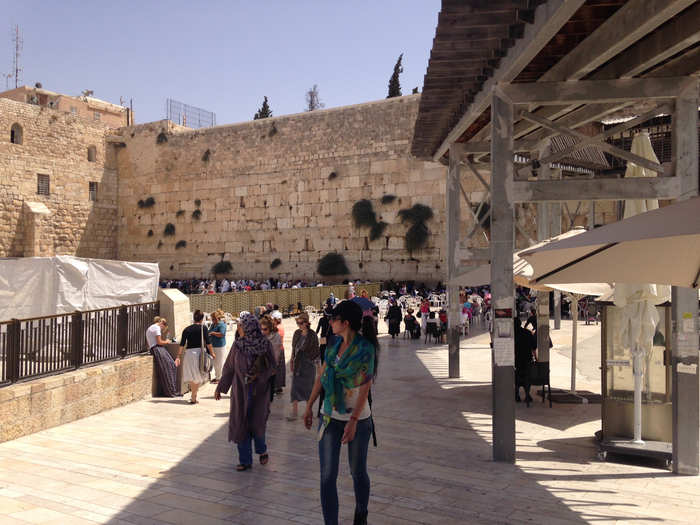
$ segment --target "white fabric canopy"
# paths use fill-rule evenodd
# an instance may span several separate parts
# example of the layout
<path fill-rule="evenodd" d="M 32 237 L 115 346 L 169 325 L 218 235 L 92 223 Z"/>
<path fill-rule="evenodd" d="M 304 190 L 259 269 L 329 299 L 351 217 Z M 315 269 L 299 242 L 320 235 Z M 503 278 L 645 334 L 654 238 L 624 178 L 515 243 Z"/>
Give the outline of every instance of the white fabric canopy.
<path fill-rule="evenodd" d="M 0 259 L 0 321 L 16 318 L 28 318 L 72 312 L 78 310 L 90 310 L 155 301 L 157 297 L 159 274 L 158 264 L 81 258 L 69 256 L 41 257 Z"/>
<path fill-rule="evenodd" d="M 520 253 L 535 269 L 537 282 L 548 285 L 559 283 L 582 281 L 641 283 L 658 283 L 691 288 L 700 268 L 700 197 L 696 197 L 644 213 L 538 248 L 530 248 Z"/>

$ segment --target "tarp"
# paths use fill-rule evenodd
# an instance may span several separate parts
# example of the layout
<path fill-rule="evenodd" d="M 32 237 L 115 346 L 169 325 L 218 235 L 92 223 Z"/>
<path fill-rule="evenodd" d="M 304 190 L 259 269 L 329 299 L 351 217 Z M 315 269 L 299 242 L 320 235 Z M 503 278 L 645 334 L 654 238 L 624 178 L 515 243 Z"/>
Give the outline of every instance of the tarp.
<path fill-rule="evenodd" d="M 67 256 L 40 257 L 0 259 L 0 321 L 16 318 L 20 319 L 148 302 L 157 300 L 159 276 L 158 264 L 82 258 Z"/>

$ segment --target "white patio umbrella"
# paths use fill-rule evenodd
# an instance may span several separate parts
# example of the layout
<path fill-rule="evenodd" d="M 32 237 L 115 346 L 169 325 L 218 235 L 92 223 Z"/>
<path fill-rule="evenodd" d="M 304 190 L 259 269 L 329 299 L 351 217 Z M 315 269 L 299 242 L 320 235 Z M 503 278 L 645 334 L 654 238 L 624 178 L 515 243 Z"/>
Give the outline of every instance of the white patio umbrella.
<path fill-rule="evenodd" d="M 669 285 L 616 283 L 614 294 L 614 304 L 621 309 L 621 327 L 620 338 L 621 346 L 630 350 L 633 360 L 634 388 L 634 442 L 642 443 L 642 383 L 645 372 L 648 378 L 649 359 L 653 345 L 653 339 L 659 320 L 656 305 L 664 302 L 670 299 L 670 289 Z M 626 200 L 623 219 L 626 219 L 650 211 L 658 209 L 658 200 L 654 199 Z M 632 153 L 658 163 L 658 159 L 653 149 L 648 133 L 640 133 L 634 137 L 631 147 Z M 655 177 L 657 173 L 628 162 L 624 178 L 645 177 Z"/>
<path fill-rule="evenodd" d="M 571 282 L 659 283 L 697 289 L 700 269 L 700 197 L 694 197 L 568 238 L 539 247 L 521 251 L 520 256 L 530 263 L 535 270 L 533 282 L 548 285 Z"/>

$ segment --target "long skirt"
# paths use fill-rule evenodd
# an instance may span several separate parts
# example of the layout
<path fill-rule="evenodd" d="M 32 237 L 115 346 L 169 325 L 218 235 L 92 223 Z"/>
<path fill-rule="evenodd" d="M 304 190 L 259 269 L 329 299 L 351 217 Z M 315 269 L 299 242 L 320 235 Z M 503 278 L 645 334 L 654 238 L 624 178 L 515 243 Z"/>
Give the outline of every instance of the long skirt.
<path fill-rule="evenodd" d="M 400 333 L 400 320 L 390 319 L 388 323 L 389 334 L 393 336 L 394 335 L 399 335 Z"/>
<path fill-rule="evenodd" d="M 180 394 L 177 387 L 177 371 L 175 362 L 170 353 L 163 346 L 156 346 L 151 349 L 151 352 L 154 357 L 154 368 L 156 373 L 157 385 L 157 395 L 163 397 L 174 397 Z"/>
<path fill-rule="evenodd" d="M 215 373 L 215 377 L 217 380 L 221 379 L 222 371 L 227 351 L 226 350 L 226 346 L 219 347 L 212 347 L 216 357 L 214 359 L 214 364 L 213 368 Z"/>
<path fill-rule="evenodd" d="M 208 374 L 203 374 L 199 368 L 199 363 L 201 348 L 189 348 L 185 350 L 182 364 L 183 370 L 183 382 L 192 382 L 202 384 L 209 380 Z"/>
<path fill-rule="evenodd" d="M 274 384 L 275 390 L 279 390 L 286 386 L 286 368 L 285 355 L 284 348 L 282 348 L 279 355 L 277 365 Z"/>
<path fill-rule="evenodd" d="M 307 401 L 310 396 L 315 381 L 316 369 L 315 365 L 302 354 L 297 358 L 298 362 L 294 363 L 295 367 L 294 374 L 292 380 L 292 385 L 290 397 L 292 402 L 297 401 Z"/>

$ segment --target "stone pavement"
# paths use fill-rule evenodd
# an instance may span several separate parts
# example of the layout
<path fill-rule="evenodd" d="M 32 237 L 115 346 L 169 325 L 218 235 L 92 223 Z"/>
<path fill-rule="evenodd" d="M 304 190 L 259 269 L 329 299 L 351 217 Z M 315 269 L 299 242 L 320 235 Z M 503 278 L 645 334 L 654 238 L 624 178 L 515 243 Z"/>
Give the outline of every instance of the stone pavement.
<path fill-rule="evenodd" d="M 537 401 L 529 407 L 517 405 L 517 464 L 498 464 L 490 461 L 491 421 L 490 353 L 487 334 L 462 340 L 460 379 L 447 379 L 447 349 L 401 339 L 395 342 L 383 335 L 380 371 L 374 391 L 378 448 L 369 447 L 369 468 L 372 484 L 369 523 L 396 523 L 460 524 L 473 523 L 697 522 L 696 508 L 700 505 L 700 478 L 679 477 L 657 467 L 597 461 L 592 435 L 600 426 L 600 405 L 554 405 L 553 409 Z M 185 400 L 148 399 L 0 445 L 0 524 L 5 525 L 33 523 L 60 524 L 256 524 L 321 523 L 316 433 L 284 418 L 287 407 L 279 398 L 273 404 L 267 433 L 271 462 L 240 474 L 232 469 L 237 462 L 232 445 L 226 442 L 227 400 L 213 401 L 213 386 L 206 386 L 197 405 L 189 406 Z M 342 523 L 352 523 L 353 493 L 347 465 L 341 461 L 340 491 Z M 552 354 L 553 387 L 567 388 L 570 362 L 562 350 Z M 598 328 L 579 325 L 584 356 L 594 354 Z M 563 330 L 554 333 L 555 347 L 570 342 L 570 322 L 563 321 Z M 578 376 L 580 388 L 600 390 L 595 377 Z M 288 341 L 294 326 L 285 319 Z"/>

